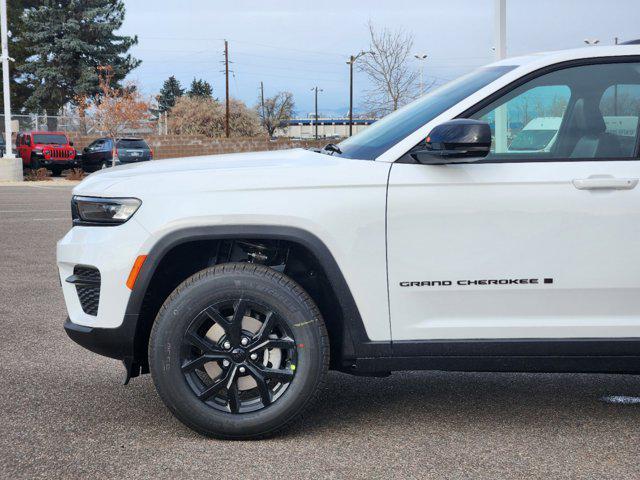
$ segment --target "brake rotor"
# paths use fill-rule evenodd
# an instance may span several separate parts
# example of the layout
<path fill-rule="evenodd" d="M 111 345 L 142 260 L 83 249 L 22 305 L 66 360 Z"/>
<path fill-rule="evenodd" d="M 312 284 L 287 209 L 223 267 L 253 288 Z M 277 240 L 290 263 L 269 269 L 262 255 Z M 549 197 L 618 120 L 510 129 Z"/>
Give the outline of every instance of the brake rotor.
<path fill-rule="evenodd" d="M 275 368 L 280 368 L 282 357 L 281 349 L 273 348 L 275 349 L 265 349 L 263 353 L 262 364 L 264 367 Z M 251 375 L 246 374 L 237 377 L 237 386 L 240 391 L 249 390 L 257 387 L 257 383 Z M 242 329 L 253 334 L 257 333 L 262 326 L 261 322 L 250 316 L 244 316 L 242 322 Z M 219 361 L 213 361 L 205 364 L 204 369 L 208 376 L 212 379 L 219 377 L 222 372 L 222 368 Z M 218 343 L 225 333 L 221 326 L 216 323 L 207 331 L 205 336 L 214 343 Z M 273 338 L 278 338 L 274 335 L 269 336 Z"/>

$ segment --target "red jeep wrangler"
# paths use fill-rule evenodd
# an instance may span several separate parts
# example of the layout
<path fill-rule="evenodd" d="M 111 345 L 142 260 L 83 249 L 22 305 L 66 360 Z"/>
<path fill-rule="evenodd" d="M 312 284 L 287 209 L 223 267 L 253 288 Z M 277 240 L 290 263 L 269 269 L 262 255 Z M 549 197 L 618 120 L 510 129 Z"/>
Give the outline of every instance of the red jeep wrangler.
<path fill-rule="evenodd" d="M 24 168 L 37 169 L 43 167 L 47 168 L 52 171 L 53 175 L 59 175 L 63 170 L 76 167 L 77 165 L 77 153 L 67 136 L 64 132 L 51 132 L 34 131 L 30 132 L 18 132 L 16 140 L 16 147 L 19 155 L 22 159 Z"/>

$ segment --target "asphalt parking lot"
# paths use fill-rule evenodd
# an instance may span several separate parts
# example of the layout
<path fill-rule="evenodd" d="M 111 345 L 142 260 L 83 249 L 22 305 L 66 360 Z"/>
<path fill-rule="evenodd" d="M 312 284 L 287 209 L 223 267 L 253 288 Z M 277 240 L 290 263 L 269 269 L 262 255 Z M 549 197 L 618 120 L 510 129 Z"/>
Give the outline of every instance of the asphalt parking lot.
<path fill-rule="evenodd" d="M 66 314 L 55 268 L 55 242 L 70 228 L 70 186 L 0 187 L 0 317 L 2 321 L 0 356 L 0 478 L 9 478 L 352 478 L 556 478 L 639 478 L 640 404 L 607 404 L 600 399 L 609 395 L 640 395 L 640 376 L 414 372 L 395 374 L 388 378 L 359 378 L 331 372 L 327 388 L 317 409 L 279 438 L 252 442 L 228 442 L 204 439 L 183 426 L 168 413 L 157 396 L 149 376 L 133 379 L 129 386 L 121 386 L 122 368 L 117 362 L 93 354 L 70 342 L 61 327 Z"/>

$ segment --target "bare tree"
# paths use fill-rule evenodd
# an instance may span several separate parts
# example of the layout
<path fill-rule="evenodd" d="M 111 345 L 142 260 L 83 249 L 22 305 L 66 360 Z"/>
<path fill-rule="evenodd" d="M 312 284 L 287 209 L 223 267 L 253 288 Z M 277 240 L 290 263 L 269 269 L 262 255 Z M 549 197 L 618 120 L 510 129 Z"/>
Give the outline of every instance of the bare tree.
<path fill-rule="evenodd" d="M 272 97 L 264 99 L 264 104 L 259 103 L 256 107 L 260 120 L 261 125 L 267 130 L 269 137 L 272 137 L 277 128 L 286 126 L 287 122 L 292 118 L 295 106 L 292 92 L 280 92 Z"/>
<path fill-rule="evenodd" d="M 517 109 L 520 115 L 522 122 L 523 126 L 527 125 L 530 119 L 530 107 L 531 107 L 530 103 L 531 99 L 529 95 L 524 95 L 519 98 L 519 102 L 517 105 Z M 539 116 L 538 114 L 534 116 Z"/>
<path fill-rule="evenodd" d="M 418 72 L 409 67 L 408 60 L 413 48 L 414 36 L 400 30 L 392 31 L 386 28 L 378 30 L 370 21 L 368 25 L 371 45 L 369 49 L 374 55 L 363 56 L 359 64 L 359 69 L 368 75 L 373 85 L 372 89 L 366 92 L 370 111 L 379 115 L 394 111 L 414 98 Z"/>
<path fill-rule="evenodd" d="M 98 67 L 100 75 L 99 84 L 99 93 L 92 97 L 88 97 L 79 102 L 82 106 L 83 116 L 88 109 L 90 113 L 90 122 L 97 130 L 102 132 L 111 139 L 113 148 L 112 165 L 117 162 L 117 142 L 126 131 L 140 129 L 150 117 L 150 103 L 143 98 L 134 84 L 130 84 L 122 88 L 112 86 L 113 70 L 110 66 Z"/>

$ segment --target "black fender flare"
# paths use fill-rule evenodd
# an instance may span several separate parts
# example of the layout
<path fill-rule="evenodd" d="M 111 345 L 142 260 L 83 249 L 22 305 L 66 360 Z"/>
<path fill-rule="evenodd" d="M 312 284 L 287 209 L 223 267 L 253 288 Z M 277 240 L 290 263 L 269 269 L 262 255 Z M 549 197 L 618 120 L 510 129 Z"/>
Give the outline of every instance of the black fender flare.
<path fill-rule="evenodd" d="M 156 270 L 163 258 L 175 247 L 181 244 L 194 241 L 241 238 L 281 240 L 299 244 L 311 252 L 316 258 L 328 277 L 343 313 L 343 330 L 344 336 L 341 355 L 343 359 L 352 359 L 384 355 L 390 352 L 390 342 L 380 342 L 369 340 L 363 321 L 349 287 L 335 259 L 326 245 L 315 235 L 305 230 L 293 227 L 266 225 L 219 225 L 188 227 L 172 231 L 159 239 L 150 250 L 138 276 L 126 308 L 125 319 L 127 323 L 136 322 L 142 309 L 144 297 Z M 140 344 L 147 339 L 137 338 L 132 347 L 134 357 L 139 356 Z"/>

